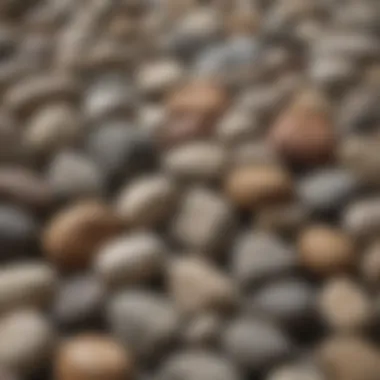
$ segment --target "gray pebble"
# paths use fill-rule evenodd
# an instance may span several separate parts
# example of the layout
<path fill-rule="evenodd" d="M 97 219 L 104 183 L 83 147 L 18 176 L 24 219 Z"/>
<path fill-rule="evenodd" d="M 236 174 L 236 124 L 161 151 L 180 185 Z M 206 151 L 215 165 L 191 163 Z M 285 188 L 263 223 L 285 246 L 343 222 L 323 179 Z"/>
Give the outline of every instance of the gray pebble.
<path fill-rule="evenodd" d="M 7 205 L 2 205 L 0 208 L 0 244 L 2 248 L 1 257 L 10 258 L 18 254 L 24 254 L 29 253 L 31 246 L 36 241 L 37 233 L 37 227 L 36 222 L 31 215 L 21 209 Z"/>
<path fill-rule="evenodd" d="M 149 170 L 156 164 L 156 151 L 152 139 L 145 133 L 126 123 L 116 122 L 115 123 L 107 124 L 91 133 L 88 138 L 87 145 L 87 150 L 94 161 L 98 163 L 108 179 L 112 182 L 120 180 L 120 177 L 127 178 L 131 175 Z"/>
<path fill-rule="evenodd" d="M 293 324 L 311 316 L 315 310 L 315 292 L 312 286 L 307 282 L 291 278 L 289 279 L 278 280 L 274 282 L 270 282 L 255 292 L 253 296 L 249 298 L 250 307 L 253 311 L 262 313 L 281 322 Z"/>
<path fill-rule="evenodd" d="M 232 255 L 232 266 L 233 274 L 238 282 L 245 286 L 249 285 L 263 279 L 273 277 L 290 271 L 296 267 L 296 259 L 295 252 L 275 235 L 268 233 L 261 232 L 255 233 L 248 232 L 241 235 L 236 240 Z"/>
<path fill-rule="evenodd" d="M 198 257 L 184 257 L 171 262 L 168 269 L 169 287 L 172 297 L 175 301 L 179 309 L 186 313 L 196 313 L 213 310 L 219 311 L 229 309 L 236 300 L 237 292 L 230 278 L 202 258 Z"/>
<path fill-rule="evenodd" d="M 198 188 L 192 188 L 184 196 L 179 208 L 178 213 L 174 218 L 172 232 L 175 238 L 185 246 L 196 251 L 207 254 L 212 254 L 220 250 L 229 239 L 234 225 L 234 216 L 228 203 L 217 194 L 209 190 Z"/>
<path fill-rule="evenodd" d="M 347 207 L 345 212 L 343 216 L 343 224 L 346 230 L 355 235 L 360 236 L 376 236 L 380 231 L 380 198 L 375 197 L 357 201 Z"/>
<path fill-rule="evenodd" d="M 240 378 L 238 371 L 227 359 L 211 352 L 203 351 L 185 351 L 174 354 L 167 360 L 159 371 L 158 380 L 174 380 L 178 379 L 187 380 L 211 380 L 215 379 L 222 380 L 239 380 Z"/>
<path fill-rule="evenodd" d="M 275 363 L 287 357 L 291 352 L 292 346 L 288 339 L 281 330 L 269 322 L 262 319 L 242 317 L 230 323 L 223 333 L 223 345 L 225 350 L 232 359 L 243 368 L 252 371 L 258 370 L 264 367 Z"/>
<path fill-rule="evenodd" d="M 209 181 L 219 179 L 222 177 L 227 164 L 227 152 L 223 147 L 213 143 L 203 142 L 193 142 L 170 150 L 163 159 L 163 165 L 166 170 L 174 176 L 180 179 L 191 181 Z"/>
<path fill-rule="evenodd" d="M 166 258 L 167 250 L 164 244 L 158 237 L 151 233 L 139 232 L 133 234 L 119 237 L 106 243 L 99 251 L 95 261 L 95 269 L 105 283 L 111 286 L 116 286 L 139 283 L 148 281 L 156 277 L 161 271 L 164 265 Z"/>
<path fill-rule="evenodd" d="M 320 212 L 328 212 L 337 210 L 341 206 L 345 204 L 355 194 L 359 187 L 359 182 L 352 173 L 346 170 L 335 168 L 323 169 L 313 173 L 309 174 L 302 178 L 298 185 L 298 192 L 300 199 L 310 210 Z"/>
<path fill-rule="evenodd" d="M 101 195 L 105 187 L 102 174 L 96 164 L 87 157 L 74 151 L 66 150 L 56 155 L 50 163 L 47 174 L 48 181 L 56 196 L 61 199 L 76 199 L 83 197 Z"/>
<path fill-rule="evenodd" d="M 283 365 L 282 367 L 272 370 L 266 379 L 267 380 L 326 380 L 326 377 L 319 368 L 314 365 L 307 363 L 293 363 L 291 364 Z"/>
<path fill-rule="evenodd" d="M 9 314 L 0 320 L 0 365 L 16 372 L 28 372 L 39 368 L 47 363 L 54 347 L 54 335 L 52 327 L 44 317 L 35 311 L 19 311 Z"/>
<path fill-rule="evenodd" d="M 91 121 L 97 122 L 116 115 L 127 115 L 135 104 L 136 98 L 134 93 L 128 80 L 123 77 L 115 76 L 106 76 L 99 78 L 87 88 L 84 97 L 83 112 L 86 118 Z"/>
<path fill-rule="evenodd" d="M 92 275 L 85 274 L 83 275 L 75 275 L 66 279 L 61 282 L 53 304 L 52 310 L 53 318 L 61 326 L 65 327 L 86 326 L 86 328 L 94 321 L 102 315 L 103 311 L 105 296 L 105 289 L 99 279 Z"/>
<path fill-rule="evenodd" d="M 45 307 L 51 302 L 56 290 L 57 280 L 57 275 L 53 269 L 47 264 L 35 262 L 12 264 L 5 266 L 0 269 L 0 314 L 16 308 L 25 307 Z"/>
<path fill-rule="evenodd" d="M 176 184 L 170 177 L 162 175 L 152 175 L 143 177 L 131 183 L 121 190 L 116 203 L 116 211 L 128 225 L 137 226 L 154 226 L 165 221 L 171 214 L 178 198 L 178 189 Z"/>
<path fill-rule="evenodd" d="M 114 296 L 110 301 L 108 309 L 108 318 L 111 329 L 118 338 L 137 355 L 141 357 L 150 357 L 160 355 L 165 347 L 176 338 L 178 332 L 179 322 L 179 316 L 170 301 L 162 296 L 147 292 L 130 290 L 121 293 Z"/>

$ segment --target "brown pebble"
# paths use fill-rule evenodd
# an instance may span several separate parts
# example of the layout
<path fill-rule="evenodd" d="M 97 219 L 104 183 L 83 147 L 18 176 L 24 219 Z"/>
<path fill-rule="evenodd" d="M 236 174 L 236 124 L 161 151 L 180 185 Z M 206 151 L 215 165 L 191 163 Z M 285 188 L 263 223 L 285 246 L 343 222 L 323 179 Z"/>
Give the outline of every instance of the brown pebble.
<path fill-rule="evenodd" d="M 292 180 L 287 171 L 280 167 L 275 165 L 246 165 L 233 169 L 227 177 L 225 185 L 225 190 L 228 196 L 234 203 L 243 208 L 260 207 L 266 204 L 289 199 L 292 194 Z"/>
<path fill-rule="evenodd" d="M 377 347 L 363 339 L 358 337 L 341 336 L 339 337 L 333 337 L 321 344 L 317 351 L 316 356 L 322 368 L 326 373 L 329 378 L 336 380 L 377 380 L 380 372 L 380 353 Z"/>
<path fill-rule="evenodd" d="M 172 92 L 167 101 L 167 108 L 169 112 L 171 123 L 163 132 L 163 141 L 169 144 L 200 136 L 207 135 L 213 128 L 218 118 L 226 108 L 228 104 L 228 95 L 223 87 L 215 83 L 210 82 L 196 81 L 188 84 Z"/>
<path fill-rule="evenodd" d="M 356 256 L 354 244 L 351 238 L 341 231 L 332 227 L 321 225 L 316 226 L 311 226 L 301 233 L 298 241 L 299 261 L 309 270 L 317 274 L 326 275 L 347 271 L 354 264 Z"/>
<path fill-rule="evenodd" d="M 65 341 L 59 349 L 55 363 L 55 380 L 98 380 L 102 379 L 113 380 L 127 380 L 132 378 L 133 368 L 133 361 L 127 352 L 115 341 L 107 336 L 97 335 L 82 335 Z"/>
<path fill-rule="evenodd" d="M 380 241 L 375 241 L 368 249 L 364 254 L 361 264 L 361 272 L 365 280 L 370 284 L 376 286 L 380 285 Z"/>
<path fill-rule="evenodd" d="M 276 120 L 269 134 L 269 142 L 279 154 L 290 162 L 304 166 L 322 164 L 329 160 L 333 155 L 335 147 L 335 140 L 334 127 L 325 106 L 321 100 L 310 97 L 305 97 L 283 111 Z"/>
<path fill-rule="evenodd" d="M 65 269 L 76 269 L 86 267 L 90 262 L 98 247 L 121 230 L 121 225 L 119 220 L 106 205 L 101 202 L 94 200 L 89 200 L 78 203 L 64 210 L 57 214 L 46 228 L 43 234 L 43 247 L 49 259 Z"/>

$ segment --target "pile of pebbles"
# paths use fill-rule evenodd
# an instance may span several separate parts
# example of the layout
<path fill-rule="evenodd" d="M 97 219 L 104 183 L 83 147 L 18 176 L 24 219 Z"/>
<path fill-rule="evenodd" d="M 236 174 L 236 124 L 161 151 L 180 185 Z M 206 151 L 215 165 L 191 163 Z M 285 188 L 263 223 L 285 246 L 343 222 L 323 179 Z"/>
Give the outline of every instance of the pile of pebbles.
<path fill-rule="evenodd" d="M 14 380 L 380 380 L 380 2 L 376 0 L 0 0 L 0 379 Z"/>

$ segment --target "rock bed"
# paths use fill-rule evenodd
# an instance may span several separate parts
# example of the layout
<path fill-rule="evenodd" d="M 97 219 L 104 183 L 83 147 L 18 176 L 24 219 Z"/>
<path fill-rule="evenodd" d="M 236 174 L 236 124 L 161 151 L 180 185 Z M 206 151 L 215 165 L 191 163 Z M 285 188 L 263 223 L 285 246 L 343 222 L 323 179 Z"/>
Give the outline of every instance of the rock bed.
<path fill-rule="evenodd" d="M 380 133 L 380 4 L 378 0 L 208 0 L 1 0 L 0 9 L 0 380 L 380 380 Z"/>

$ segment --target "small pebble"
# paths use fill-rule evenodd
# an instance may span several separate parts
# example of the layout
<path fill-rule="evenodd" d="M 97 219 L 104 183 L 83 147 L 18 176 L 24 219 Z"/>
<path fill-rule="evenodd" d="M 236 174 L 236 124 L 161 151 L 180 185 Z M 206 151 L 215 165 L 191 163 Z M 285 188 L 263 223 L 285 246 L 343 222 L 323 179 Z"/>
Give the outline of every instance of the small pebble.
<path fill-rule="evenodd" d="M 174 208 L 178 195 L 178 189 L 175 181 L 168 176 L 162 175 L 152 175 L 143 177 L 133 182 L 122 189 L 116 203 L 116 211 L 127 224 L 132 226 L 145 227 L 156 226 L 168 219 Z"/>
<path fill-rule="evenodd" d="M 284 365 L 278 369 L 273 370 L 265 380 L 326 380 L 325 376 L 322 372 L 317 366 L 307 363 L 294 363 L 285 365 Z"/>
<path fill-rule="evenodd" d="M 360 329 L 368 326 L 372 319 L 374 311 L 369 296 L 357 283 L 345 278 L 332 278 L 329 282 L 325 283 L 321 291 L 319 299 L 320 312 L 329 326 L 337 330 L 350 331 Z"/>
<path fill-rule="evenodd" d="M 324 225 L 311 226 L 304 230 L 301 234 L 298 241 L 298 252 L 300 261 L 305 268 L 314 273 L 321 275 L 329 275 L 347 271 L 355 264 L 356 258 L 356 251 L 352 239 L 341 230 Z"/>
<path fill-rule="evenodd" d="M 63 210 L 52 219 L 45 228 L 43 235 L 43 244 L 44 250 L 49 260 L 61 267 L 67 269 L 76 269 L 86 267 L 90 263 L 98 248 L 121 230 L 121 225 L 118 219 L 104 203 L 94 200 L 90 200 L 77 203 Z"/>
<path fill-rule="evenodd" d="M 116 341 L 106 335 L 79 335 L 64 342 L 60 345 L 55 362 L 54 372 L 56 380 L 87 380 L 105 378 L 112 380 L 121 380 L 132 379 L 134 371 L 134 364 L 131 355 Z"/>
<path fill-rule="evenodd" d="M 192 188 L 184 195 L 177 214 L 173 221 L 172 232 L 175 238 L 185 246 L 196 251 L 209 255 L 219 251 L 228 241 L 233 231 L 234 222 L 234 216 L 228 203 L 221 197 L 212 191 L 200 188 Z"/>
<path fill-rule="evenodd" d="M 48 362 L 55 344 L 54 332 L 49 322 L 41 315 L 35 311 L 21 310 L 8 314 L 0 320 L 0 366 L 21 373 L 29 373 L 46 365 Z"/>
<path fill-rule="evenodd" d="M 367 283 L 376 287 L 380 284 L 380 241 L 375 241 L 374 243 L 370 244 L 369 248 L 364 252 L 361 263 L 361 272 L 364 279 Z"/>
<path fill-rule="evenodd" d="M 155 278 L 159 274 L 160 274 L 165 263 L 167 250 L 160 238 L 151 233 L 146 233 L 142 232 L 124 236 L 118 237 L 109 241 L 102 246 L 96 256 L 94 265 L 96 271 L 107 285 L 112 286 L 119 286 L 131 284 L 137 284 L 145 282 Z"/>
<path fill-rule="evenodd" d="M 163 159 L 163 167 L 172 175 L 180 180 L 197 181 L 206 181 L 219 180 L 224 174 L 227 164 L 227 151 L 223 147 L 213 143 L 203 142 L 194 142 L 180 146 L 180 147 L 169 150 Z"/>
<path fill-rule="evenodd" d="M 209 380 L 213 379 L 224 380 L 236 380 L 240 379 L 238 371 L 232 363 L 225 358 L 214 353 L 200 350 L 198 351 L 193 351 L 179 352 L 171 356 L 163 365 L 158 374 L 158 380 L 173 380 L 177 379 L 188 380 Z"/>
<path fill-rule="evenodd" d="M 129 291 L 127 290 L 112 297 L 107 310 L 108 314 L 109 325 L 114 334 L 121 340 L 126 347 L 130 349 L 139 357 L 146 358 L 162 355 L 162 350 L 175 339 L 178 333 L 179 323 L 179 315 L 168 298 L 145 291 Z"/>
<path fill-rule="evenodd" d="M 170 292 L 179 309 L 186 313 L 196 313 L 213 310 L 226 310 L 232 306 L 236 298 L 236 290 L 230 279 L 222 272 L 203 259 L 198 257 L 188 257 L 175 260 L 175 261 L 169 264 L 168 275 L 169 286 Z"/>
<path fill-rule="evenodd" d="M 230 324 L 223 333 L 223 345 L 229 357 L 242 367 L 250 371 L 255 371 L 284 359 L 291 353 L 292 346 L 288 339 L 283 332 L 266 320 L 251 318 L 240 318 L 230 323 Z"/>
<path fill-rule="evenodd" d="M 226 179 L 225 186 L 226 193 L 233 203 L 243 208 L 252 209 L 257 208 L 269 203 L 286 200 L 290 198 L 293 190 L 292 179 L 285 169 L 274 165 L 245 165 L 231 170 Z"/>
<path fill-rule="evenodd" d="M 268 233 L 255 233 L 249 232 L 243 234 L 236 239 L 232 255 L 232 272 L 237 281 L 244 286 L 251 285 L 258 281 L 273 278 L 279 275 L 291 272 L 296 267 L 296 260 L 295 253 L 290 246 L 289 246 L 275 235 Z"/>

